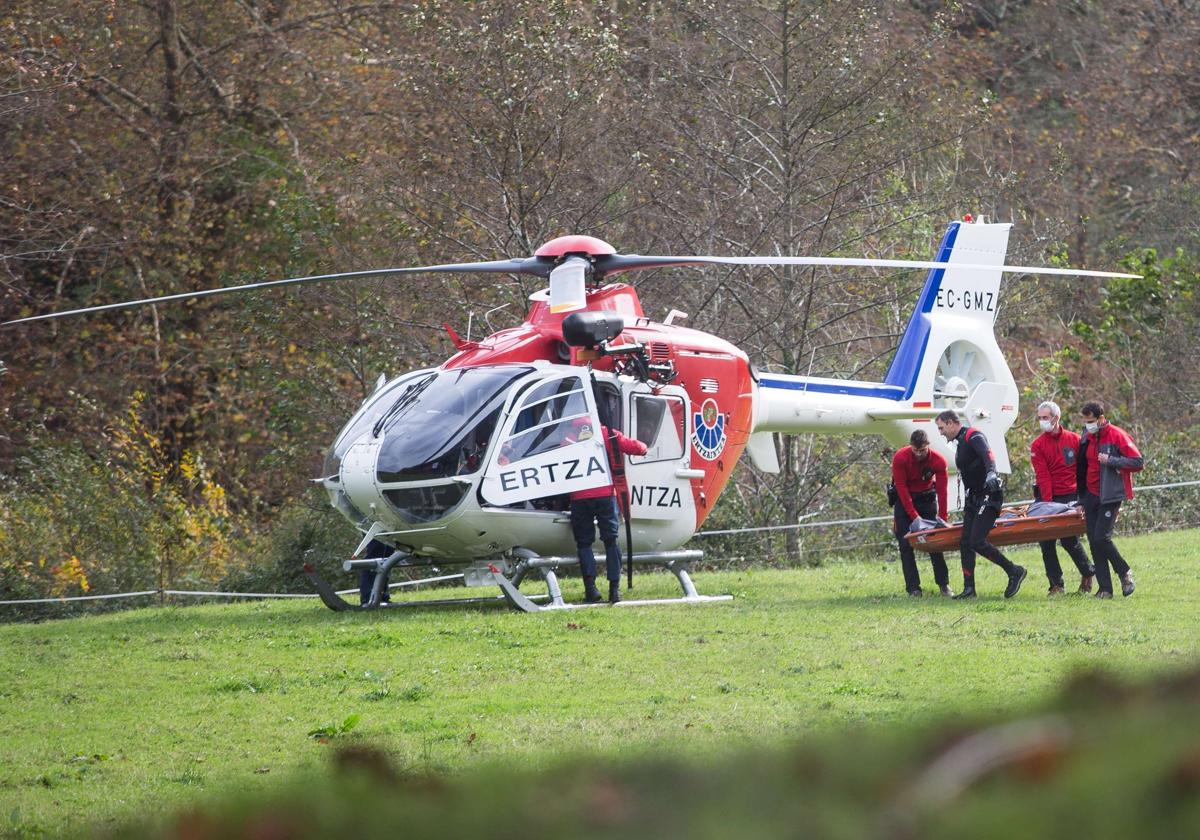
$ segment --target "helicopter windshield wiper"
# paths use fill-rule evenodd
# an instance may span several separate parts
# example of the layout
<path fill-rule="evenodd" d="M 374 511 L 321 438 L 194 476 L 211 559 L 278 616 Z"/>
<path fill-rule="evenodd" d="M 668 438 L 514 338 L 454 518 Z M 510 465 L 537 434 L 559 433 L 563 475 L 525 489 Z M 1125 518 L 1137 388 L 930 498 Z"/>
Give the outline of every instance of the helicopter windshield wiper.
<path fill-rule="evenodd" d="M 419 383 L 415 383 L 407 388 L 392 406 L 374 425 L 372 431 L 372 436 L 376 439 L 389 420 L 411 405 L 416 399 L 436 377 L 436 373 L 429 376 Z"/>

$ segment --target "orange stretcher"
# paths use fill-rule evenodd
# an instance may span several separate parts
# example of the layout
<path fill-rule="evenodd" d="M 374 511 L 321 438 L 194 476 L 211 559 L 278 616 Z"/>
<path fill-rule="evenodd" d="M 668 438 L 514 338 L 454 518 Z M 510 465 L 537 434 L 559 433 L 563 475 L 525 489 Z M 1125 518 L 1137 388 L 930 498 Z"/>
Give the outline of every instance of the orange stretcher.
<path fill-rule="evenodd" d="M 1053 540 L 1085 534 L 1086 526 L 1083 509 L 1077 508 L 1059 514 L 1035 516 L 1026 515 L 1027 507 L 1011 507 L 1003 509 L 988 537 L 988 542 L 996 546 L 1004 546 Z M 960 547 L 962 527 L 961 523 L 952 526 L 912 532 L 905 536 L 914 549 L 931 553 L 955 550 Z"/>

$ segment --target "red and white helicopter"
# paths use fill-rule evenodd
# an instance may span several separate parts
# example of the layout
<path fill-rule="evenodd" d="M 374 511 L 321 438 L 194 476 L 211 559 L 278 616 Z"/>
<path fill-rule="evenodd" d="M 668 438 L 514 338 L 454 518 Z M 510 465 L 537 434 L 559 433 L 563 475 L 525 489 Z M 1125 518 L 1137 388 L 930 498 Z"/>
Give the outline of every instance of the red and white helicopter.
<path fill-rule="evenodd" d="M 11 324 L 180 299 L 354 277 L 431 272 L 524 274 L 549 279 L 549 288 L 533 294 L 525 323 L 473 343 L 450 333 L 458 352 L 438 368 L 414 371 L 380 383 L 338 435 L 328 453 L 320 480 L 335 507 L 364 535 L 346 569 L 370 568 L 378 571 L 367 608 L 378 606 L 393 567 L 466 564 L 461 579 L 469 586 L 497 585 L 510 605 L 528 611 L 566 607 L 554 570 L 577 562 L 567 511 L 567 493 L 613 483 L 614 475 L 600 435 L 580 441 L 572 431 L 579 421 L 616 428 L 648 445 L 646 455 L 615 458 L 618 486 L 626 488 L 627 532 L 637 562 L 661 563 L 677 575 L 685 601 L 702 601 L 688 575 L 688 564 L 702 552 L 680 550 L 709 515 L 744 451 L 761 471 L 779 471 L 772 433 L 875 434 L 900 447 L 917 424 L 953 407 L 989 436 L 1001 472 L 1011 471 L 1004 436 L 1017 417 L 1018 391 L 993 332 L 1002 272 L 1129 278 L 1120 273 L 1004 265 L 1010 225 L 970 221 L 951 222 L 934 261 L 790 257 L 647 256 L 618 254 L 611 245 L 590 236 L 564 236 L 544 244 L 533 257 L 302 277 L 106 305 L 20 319 Z M 745 353 L 719 337 L 675 324 L 646 317 L 634 287 L 607 279 L 639 269 L 708 264 L 834 266 L 928 269 L 929 275 L 883 382 L 830 379 L 756 372 Z M 518 590 L 523 578 L 536 570 L 546 581 L 548 594 L 532 599 Z M 353 608 L 308 568 L 326 604 L 336 610 Z M 373 539 L 395 548 L 388 558 L 357 558 Z M 931 435 L 933 445 L 954 460 L 941 436 Z"/>

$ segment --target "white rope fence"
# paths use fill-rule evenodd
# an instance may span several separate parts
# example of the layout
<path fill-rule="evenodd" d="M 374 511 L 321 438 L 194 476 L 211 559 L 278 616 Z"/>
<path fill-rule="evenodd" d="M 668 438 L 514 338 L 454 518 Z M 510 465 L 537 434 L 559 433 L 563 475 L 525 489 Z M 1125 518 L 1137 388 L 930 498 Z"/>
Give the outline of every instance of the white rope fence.
<path fill-rule="evenodd" d="M 892 515 L 828 521 L 767 526 L 748 528 L 705 531 L 696 533 L 692 538 L 745 533 L 814 528 L 887 521 L 893 519 Z M 1143 492 L 1194 486 L 1200 486 L 1200 480 L 1135 487 L 1137 492 Z M 1008 504 L 1015 506 L 1030 504 L 1037 500 L 1028 499 Z"/>
<path fill-rule="evenodd" d="M 55 603 L 130 598 L 157 595 L 162 591 L 157 589 L 137 592 L 102 595 L 31 599 L 17 600 L 0 600 L 0 605 L 32 604 L 45 603 Z"/>
<path fill-rule="evenodd" d="M 883 516 L 816 522 L 803 523 L 746 528 L 704 531 L 695 533 L 692 538 L 745 533 L 827 527 L 842 525 L 855 524 L 891 520 L 893 516 Z"/>
<path fill-rule="evenodd" d="M 308 599 L 320 597 L 315 593 L 262 593 L 165 589 L 155 589 L 136 592 L 102 595 L 13 600 L 0 600 L 0 605 L 8 605 L 70 602 L 145 597 L 161 595 L 228 598 L 275 598 L 280 599 L 295 598 Z M 394 583 L 389 584 L 389 589 L 417 586 L 462 578 L 462 573 Z M 358 588 L 336 590 L 337 595 L 355 594 L 359 592 Z"/>
<path fill-rule="evenodd" d="M 120 599 L 166 595 L 188 597 L 285 599 L 290 598 L 310 599 L 320 597 L 315 593 L 261 593 L 159 589 L 134 592 L 98 595 L 12 600 L 0 600 L 0 606 L 34 604 L 75 602 Z M 695 534 L 693 538 L 771 531 L 818 528 L 888 521 L 893 516 L 880 516 L 734 529 L 703 531 Z M 1200 486 L 1199 480 L 1136 487 L 1137 492 L 1144 492 Z M 401 582 L 390 584 L 389 589 L 419 585 L 462 578 L 461 573 L 432 578 Z M 358 593 L 358 588 L 337 590 L 338 595 Z M 1017 505 L 1028 504 L 1035 500 L 1024 500 L 1012 504 Z"/>

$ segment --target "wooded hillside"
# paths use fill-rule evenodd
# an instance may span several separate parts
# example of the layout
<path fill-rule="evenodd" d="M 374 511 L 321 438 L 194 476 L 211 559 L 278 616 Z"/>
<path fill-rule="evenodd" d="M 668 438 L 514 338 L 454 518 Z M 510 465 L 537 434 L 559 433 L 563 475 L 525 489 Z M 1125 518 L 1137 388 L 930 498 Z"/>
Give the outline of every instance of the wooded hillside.
<path fill-rule="evenodd" d="M 1053 397 L 1069 412 L 1098 396 L 1143 445 L 1154 480 L 1200 477 L 1200 274 L 1200 5 L 1193 0 L 905 2 L 818 0 L 359 2 L 347 0 L 13 1 L 0 18 L 0 319 L 264 279 L 406 264 L 524 256 L 562 232 L 598 235 L 626 252 L 929 257 L 947 221 L 966 213 L 1015 222 L 1009 260 L 1138 270 L 1144 281 L 1008 279 L 997 330 L 1028 406 Z M 440 363 L 453 350 L 441 323 L 463 332 L 518 324 L 535 281 L 423 277 L 349 282 L 139 309 L 0 330 L 0 592 L 16 597 L 193 583 L 293 585 L 301 553 L 343 554 L 355 536 L 309 485 L 333 436 L 380 375 Z M 654 272 L 637 280 L 648 312 L 689 311 L 689 325 L 730 338 L 762 369 L 827 376 L 881 376 L 923 279 L 912 274 L 777 269 Z M 710 522 L 713 526 L 791 523 L 804 513 L 881 513 L 879 440 L 796 437 L 780 441 L 782 475 L 765 477 L 743 466 Z M 814 557 L 794 534 L 709 549 L 789 561 Z M 1155 524 L 1194 514 L 1194 505 L 1147 509 Z M 1020 454 L 1033 432 L 1028 423 L 1014 429 L 1009 450 Z"/>

